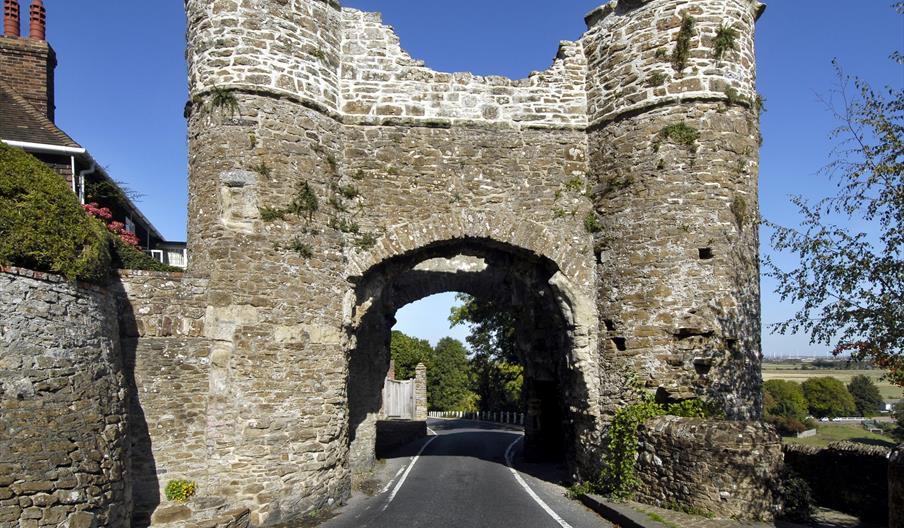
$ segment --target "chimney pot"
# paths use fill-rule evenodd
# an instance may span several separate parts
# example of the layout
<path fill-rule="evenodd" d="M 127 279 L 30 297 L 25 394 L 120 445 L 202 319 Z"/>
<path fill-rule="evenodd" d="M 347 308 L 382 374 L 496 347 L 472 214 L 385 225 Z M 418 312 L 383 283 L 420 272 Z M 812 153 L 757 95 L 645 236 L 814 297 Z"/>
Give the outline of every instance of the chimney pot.
<path fill-rule="evenodd" d="M 4 35 L 11 37 L 20 37 L 20 10 L 18 0 L 4 0 Z"/>
<path fill-rule="evenodd" d="M 44 8 L 42 0 L 32 0 L 30 8 L 30 28 L 29 37 L 31 40 L 46 41 L 46 9 Z"/>

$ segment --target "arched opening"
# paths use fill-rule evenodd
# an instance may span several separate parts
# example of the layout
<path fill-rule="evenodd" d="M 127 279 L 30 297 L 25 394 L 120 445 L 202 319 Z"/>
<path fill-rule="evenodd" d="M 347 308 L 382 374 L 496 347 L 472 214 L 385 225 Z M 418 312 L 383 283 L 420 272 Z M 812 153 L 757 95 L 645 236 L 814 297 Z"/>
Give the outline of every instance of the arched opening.
<path fill-rule="evenodd" d="M 390 338 L 397 311 L 405 305 L 437 293 L 461 292 L 506 308 L 513 313 L 517 356 L 524 369 L 522 402 L 525 415 L 525 457 L 530 460 L 566 462 L 572 475 L 577 475 L 585 460 L 580 438 L 586 438 L 595 428 L 593 399 L 587 382 L 595 377 L 595 364 L 588 360 L 589 339 L 579 329 L 578 320 L 592 317 L 570 288 L 555 262 L 526 250 L 488 239 L 471 238 L 438 242 L 390 258 L 372 267 L 355 282 L 354 297 L 348 313 L 349 353 L 349 379 L 348 383 L 350 463 L 354 472 L 368 471 L 373 464 L 377 422 L 382 406 L 382 389 L 390 363 Z"/>

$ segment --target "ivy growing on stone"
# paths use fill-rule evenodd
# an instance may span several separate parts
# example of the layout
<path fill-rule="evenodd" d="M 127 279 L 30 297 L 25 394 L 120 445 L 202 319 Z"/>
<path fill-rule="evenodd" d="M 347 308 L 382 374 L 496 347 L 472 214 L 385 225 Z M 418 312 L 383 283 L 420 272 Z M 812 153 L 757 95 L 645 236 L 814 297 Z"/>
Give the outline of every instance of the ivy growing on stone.
<path fill-rule="evenodd" d="M 683 15 L 681 23 L 681 27 L 677 36 L 676 43 L 671 58 L 672 65 L 676 71 L 681 72 L 687 67 L 690 56 L 691 41 L 695 33 L 695 19 L 688 15 Z"/>
<path fill-rule="evenodd" d="M 635 468 L 638 451 L 638 432 L 641 425 L 652 418 L 667 415 L 691 418 L 704 418 L 708 416 L 707 407 L 699 398 L 670 404 L 660 404 L 647 397 L 644 401 L 621 408 L 616 413 L 608 432 L 608 455 L 597 482 L 592 485 L 594 491 L 619 499 L 629 499 L 639 483 Z"/>
<path fill-rule="evenodd" d="M 736 196 L 733 200 L 730 206 L 730 209 L 737 223 L 739 230 L 743 230 L 749 221 L 748 207 L 746 200 L 742 197 Z"/>
<path fill-rule="evenodd" d="M 726 52 L 737 50 L 737 40 L 738 34 L 737 30 L 725 25 L 720 25 L 713 42 L 713 47 L 714 55 L 717 60 L 722 60 L 722 59 Z"/>

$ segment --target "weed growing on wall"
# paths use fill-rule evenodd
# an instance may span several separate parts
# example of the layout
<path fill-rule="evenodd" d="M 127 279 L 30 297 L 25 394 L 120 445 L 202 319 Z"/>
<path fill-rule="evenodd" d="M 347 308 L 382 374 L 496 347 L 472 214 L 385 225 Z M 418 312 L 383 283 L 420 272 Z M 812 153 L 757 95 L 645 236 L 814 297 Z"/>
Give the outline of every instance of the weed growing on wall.
<path fill-rule="evenodd" d="M 676 71 L 681 72 L 687 67 L 690 56 L 691 41 L 695 33 L 695 19 L 688 15 L 684 15 L 681 23 L 681 27 L 677 36 L 676 43 L 671 58 L 672 65 Z"/>
<path fill-rule="evenodd" d="M 667 81 L 668 77 L 666 74 L 660 71 L 656 71 L 651 74 L 647 80 L 647 85 L 651 87 L 661 86 Z"/>
<path fill-rule="evenodd" d="M 224 113 L 229 113 L 230 116 L 234 116 L 239 110 L 238 102 L 232 91 L 228 89 L 219 87 L 214 87 L 211 91 L 210 105 L 212 109 L 218 110 Z"/>
<path fill-rule="evenodd" d="M 168 482 L 165 488 L 165 495 L 168 501 L 184 502 L 191 498 L 196 492 L 197 487 L 195 481 L 176 479 Z"/>
<path fill-rule="evenodd" d="M 597 233 L 601 231 L 603 227 L 595 213 L 591 212 L 586 215 L 583 222 L 585 230 L 589 233 L 593 234 Z"/>
<path fill-rule="evenodd" d="M 699 138 L 699 131 L 683 122 L 679 122 L 667 126 L 662 129 L 660 134 L 663 139 L 670 140 L 680 145 L 687 147 L 693 146 Z"/>
<path fill-rule="evenodd" d="M 721 25 L 717 31 L 716 35 L 713 42 L 713 50 L 715 58 L 721 61 L 726 52 L 737 50 L 737 42 L 738 34 L 737 30 L 727 26 Z"/>

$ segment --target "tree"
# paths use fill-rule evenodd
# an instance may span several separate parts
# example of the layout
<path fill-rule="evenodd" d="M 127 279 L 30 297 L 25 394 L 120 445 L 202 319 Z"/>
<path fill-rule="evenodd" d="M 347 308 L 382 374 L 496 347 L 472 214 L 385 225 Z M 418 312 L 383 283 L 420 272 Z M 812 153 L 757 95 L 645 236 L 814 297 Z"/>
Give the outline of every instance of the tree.
<path fill-rule="evenodd" d="M 523 368 L 521 364 L 515 338 L 516 315 L 510 308 L 497 302 L 479 298 L 460 293 L 456 298 L 463 303 L 452 309 L 449 319 L 453 327 L 459 324 L 470 324 L 471 332 L 467 339 L 472 351 L 470 363 L 472 388 L 479 398 L 480 409 L 486 411 L 520 411 L 522 407 Z"/>
<path fill-rule="evenodd" d="M 849 392 L 853 398 L 859 416 L 863 416 L 867 417 L 876 415 L 879 411 L 883 403 L 883 399 L 878 388 L 869 377 L 862 375 L 858 375 L 853 377 L 847 387 Z"/>
<path fill-rule="evenodd" d="M 798 420 L 802 420 L 806 417 L 808 410 L 807 402 L 802 388 L 800 384 L 789 381 L 776 379 L 764 382 L 764 390 L 768 401 L 764 406 L 764 411 L 767 416 L 778 416 Z"/>
<path fill-rule="evenodd" d="M 800 385 L 794 382 L 783 380 L 770 380 L 764 383 L 764 407 L 765 421 L 775 426 L 781 436 L 792 436 L 807 429 L 804 421 L 808 411 L 807 401 Z"/>
<path fill-rule="evenodd" d="M 474 355 L 498 359 L 514 363 L 520 363 L 515 340 L 515 316 L 509 307 L 496 302 L 459 293 L 455 298 L 463 304 L 452 308 L 449 318 L 452 327 L 462 324 L 471 324 L 471 332 L 466 339 Z"/>
<path fill-rule="evenodd" d="M 806 331 L 813 342 L 833 346 L 835 355 L 848 352 L 854 360 L 871 359 L 879 366 L 888 370 L 888 379 L 904 387 L 904 180 L 904 90 L 895 87 L 877 92 L 861 79 L 846 76 L 836 64 L 841 86 L 833 93 L 839 103 L 829 105 L 841 125 L 830 135 L 837 145 L 824 172 L 838 184 L 836 194 L 813 203 L 798 195 L 792 199 L 804 219 L 799 229 L 766 222 L 773 230 L 772 245 L 779 252 L 788 252 L 800 258 L 796 269 L 784 271 L 770 258 L 766 258 L 767 275 L 777 280 L 777 292 L 783 300 L 799 303 L 800 307 L 792 317 L 773 328 L 780 333 Z M 904 65 L 904 55 L 897 52 L 891 57 L 900 65 Z M 904 14 L 904 1 L 894 5 L 899 13 Z M 845 219 L 849 225 L 837 225 L 835 221 Z"/>
<path fill-rule="evenodd" d="M 817 377 L 806 380 L 802 385 L 803 392 L 807 400 L 810 413 L 816 418 L 833 418 L 841 416 L 850 416 L 857 412 L 856 406 L 853 398 L 841 381 L 831 377 Z"/>
<path fill-rule="evenodd" d="M 449 337 L 444 337 L 437 344 L 433 351 L 427 373 L 429 408 L 433 410 L 472 410 L 475 397 L 470 390 L 468 351 L 460 341 Z"/>
<path fill-rule="evenodd" d="M 391 336 L 391 343 L 390 345 L 391 357 L 395 365 L 395 378 L 401 380 L 413 379 L 416 375 L 416 368 L 419 363 L 423 363 L 430 368 L 430 358 L 433 352 L 432 348 L 428 341 L 411 337 L 399 331 L 393 330 Z"/>

